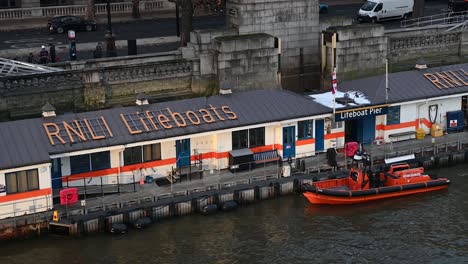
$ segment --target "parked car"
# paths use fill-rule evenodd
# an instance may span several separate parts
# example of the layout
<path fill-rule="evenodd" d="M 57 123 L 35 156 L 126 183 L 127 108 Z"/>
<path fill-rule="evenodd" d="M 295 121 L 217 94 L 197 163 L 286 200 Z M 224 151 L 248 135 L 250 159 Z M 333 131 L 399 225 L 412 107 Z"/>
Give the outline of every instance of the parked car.
<path fill-rule="evenodd" d="M 49 33 L 56 33 L 61 34 L 69 30 L 80 31 L 95 31 L 97 28 L 97 23 L 93 20 L 86 20 L 78 16 L 59 16 L 53 18 L 49 20 L 47 26 Z"/>
<path fill-rule="evenodd" d="M 328 5 L 323 3 L 319 3 L 319 13 L 323 14 L 328 13 Z"/>

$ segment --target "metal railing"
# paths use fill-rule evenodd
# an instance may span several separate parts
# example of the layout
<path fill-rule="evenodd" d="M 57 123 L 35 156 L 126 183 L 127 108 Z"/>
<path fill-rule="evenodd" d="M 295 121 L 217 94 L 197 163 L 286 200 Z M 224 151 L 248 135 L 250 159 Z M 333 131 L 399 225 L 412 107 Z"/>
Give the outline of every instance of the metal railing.
<path fill-rule="evenodd" d="M 74 15 L 81 16 L 85 15 L 86 9 L 85 5 L 70 5 L 66 6 L 56 6 L 48 7 L 28 8 L 6 9 L 0 10 L 0 20 L 16 20 L 23 19 L 44 18 L 48 18 L 56 16 L 69 15 Z M 146 0 L 144 1 L 140 1 L 139 6 L 140 12 L 146 12 L 166 10 L 175 10 L 175 4 L 165 0 Z M 111 3 L 110 6 L 112 14 L 128 14 L 132 12 L 133 5 L 132 2 L 121 2 L 117 3 Z M 106 4 L 96 4 L 95 9 L 96 15 L 102 15 L 107 14 Z"/>
<path fill-rule="evenodd" d="M 17 222 L 17 218 L 21 217 L 28 216 L 28 223 L 37 223 L 43 221 L 43 217 L 40 217 L 39 213 L 47 212 L 52 209 L 52 195 L 44 195 L 42 197 L 24 201 L 6 203 L 0 204 L 0 222 L 7 222 L 11 221 L 12 225 L 16 226 Z"/>
<path fill-rule="evenodd" d="M 468 20 L 468 10 L 463 12 L 456 12 L 446 13 L 428 16 L 410 19 L 402 20 L 399 25 L 403 28 L 416 27 L 424 27 L 438 25 L 450 25 L 459 24 L 463 22 Z"/>

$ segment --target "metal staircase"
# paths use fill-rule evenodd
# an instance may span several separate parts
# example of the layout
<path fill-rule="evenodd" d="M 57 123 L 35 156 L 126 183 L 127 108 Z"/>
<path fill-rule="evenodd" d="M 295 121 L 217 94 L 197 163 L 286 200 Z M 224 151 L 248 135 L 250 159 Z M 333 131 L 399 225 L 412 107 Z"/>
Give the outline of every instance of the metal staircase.
<path fill-rule="evenodd" d="M 28 63 L 12 60 L 8 59 L 0 58 L 0 77 L 4 77 L 24 75 L 28 75 L 32 74 L 43 73 L 56 72 L 63 71 L 62 69 L 45 66 Z"/>

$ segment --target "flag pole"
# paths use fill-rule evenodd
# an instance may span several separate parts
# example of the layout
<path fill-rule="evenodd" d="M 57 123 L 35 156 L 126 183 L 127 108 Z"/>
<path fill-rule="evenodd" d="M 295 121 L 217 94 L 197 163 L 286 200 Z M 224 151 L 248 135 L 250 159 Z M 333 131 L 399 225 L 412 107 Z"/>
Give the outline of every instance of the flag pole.
<path fill-rule="evenodd" d="M 333 122 L 335 122 L 336 103 L 336 91 L 337 91 L 336 68 L 333 68 L 332 79 L 332 85 L 333 103 Z"/>

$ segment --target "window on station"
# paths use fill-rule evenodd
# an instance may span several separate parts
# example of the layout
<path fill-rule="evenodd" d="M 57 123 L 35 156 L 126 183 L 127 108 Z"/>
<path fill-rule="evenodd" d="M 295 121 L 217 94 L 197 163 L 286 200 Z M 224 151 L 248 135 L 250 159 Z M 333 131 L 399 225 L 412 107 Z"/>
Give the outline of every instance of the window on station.
<path fill-rule="evenodd" d="M 265 129 L 264 127 L 260 127 L 262 128 L 249 129 L 249 147 L 253 147 L 264 146 L 265 144 Z"/>
<path fill-rule="evenodd" d="M 94 171 L 106 169 L 110 168 L 110 151 L 106 151 L 102 152 L 95 153 L 75 156 L 70 157 L 71 174 L 74 174 Z"/>
<path fill-rule="evenodd" d="M 336 121 L 332 120 L 332 129 L 339 129 L 343 128 L 343 123 L 345 122 L 341 121 L 335 122 Z"/>
<path fill-rule="evenodd" d="M 304 139 L 313 138 L 313 120 L 305 120 L 307 121 L 302 121 L 298 122 L 298 139 Z"/>
<path fill-rule="evenodd" d="M 31 191 L 39 189 L 39 178 L 37 168 L 32 170 L 27 170 L 9 173 L 5 173 L 6 186 L 6 190 L 7 194 L 11 194 Z"/>
<path fill-rule="evenodd" d="M 129 165 L 152 161 L 159 160 L 161 160 L 161 147 L 160 143 L 155 143 L 157 144 L 152 144 L 143 146 L 139 146 L 135 147 L 127 148 L 124 151 L 124 163 L 125 165 Z"/>
<path fill-rule="evenodd" d="M 266 128 L 262 127 L 261 128 L 257 128 L 253 129 L 237 131 L 232 132 L 232 148 L 233 150 L 237 149 L 250 148 L 254 147 L 263 146 L 265 145 L 265 129 Z"/>
<path fill-rule="evenodd" d="M 394 106 L 392 107 L 388 107 L 387 121 L 387 125 L 398 124 L 400 123 L 400 106 Z"/>

